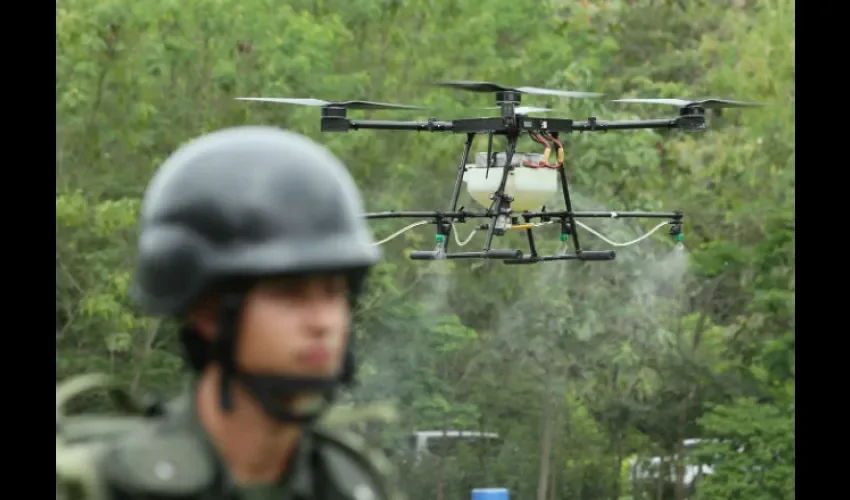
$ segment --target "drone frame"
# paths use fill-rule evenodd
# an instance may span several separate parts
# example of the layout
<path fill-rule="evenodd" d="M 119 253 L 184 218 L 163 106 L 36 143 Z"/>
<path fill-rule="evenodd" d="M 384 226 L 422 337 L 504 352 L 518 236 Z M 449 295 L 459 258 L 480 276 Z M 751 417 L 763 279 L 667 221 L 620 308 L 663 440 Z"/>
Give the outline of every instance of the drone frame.
<path fill-rule="evenodd" d="M 500 260 L 507 264 L 524 264 L 562 260 L 603 261 L 616 259 L 616 252 L 612 250 L 594 251 L 581 248 L 576 225 L 579 219 L 598 218 L 666 218 L 670 227 L 670 235 L 680 241 L 683 212 L 595 211 L 574 211 L 563 161 L 564 148 L 558 138 L 562 133 L 649 129 L 678 129 L 689 132 L 705 131 L 705 109 L 728 105 L 740 106 L 753 104 L 714 99 L 690 102 L 677 100 L 679 116 L 671 118 L 643 120 L 603 121 L 591 116 L 585 121 L 577 121 L 567 118 L 541 118 L 529 116 L 528 112 L 519 107 L 522 93 L 548 94 L 581 97 L 600 94 L 548 90 L 530 87 L 510 88 L 487 82 L 442 82 L 476 92 L 494 92 L 500 115 L 495 117 L 456 119 L 451 121 L 439 121 L 433 117 L 425 121 L 350 120 L 347 116 L 347 109 L 423 109 L 416 107 L 366 101 L 323 101 L 314 99 L 264 98 L 236 98 L 242 100 L 281 102 L 321 107 L 321 132 L 348 132 L 354 130 L 385 130 L 431 132 L 450 132 L 467 136 L 458 168 L 450 204 L 446 211 L 395 211 L 366 213 L 366 219 L 413 218 L 425 219 L 437 226 L 436 240 L 438 244 L 435 250 L 411 252 L 410 258 L 414 260 L 469 259 L 481 258 Z M 548 211 L 544 205 L 540 211 L 514 212 L 511 208 L 512 196 L 505 192 L 510 173 L 516 168 L 512 163 L 520 136 L 525 133 L 533 137 L 538 134 L 548 138 L 558 147 L 558 164 L 546 164 L 550 150 L 545 140 L 537 139 L 548 148 L 540 165 L 557 169 L 564 202 L 564 210 Z M 457 207 L 472 146 L 477 135 L 487 135 L 488 141 L 486 170 L 496 166 L 496 157 L 493 153 L 494 136 L 504 136 L 507 140 L 504 165 L 498 187 L 489 197 L 492 202 L 485 212 L 472 212 Z M 448 252 L 448 240 L 455 223 L 463 223 L 472 218 L 490 218 L 490 223 L 479 226 L 475 230 L 487 229 L 486 243 L 480 252 Z M 561 225 L 561 241 L 572 240 L 572 253 L 565 249 L 557 255 L 539 255 L 533 233 L 534 227 L 556 221 Z M 529 255 L 518 249 L 493 249 L 494 236 L 505 234 L 508 230 L 526 230 Z M 539 218 L 540 224 L 531 222 Z"/>
<path fill-rule="evenodd" d="M 669 218 L 671 236 L 679 238 L 683 216 L 683 212 L 657 212 L 573 211 L 568 179 L 563 164 L 558 169 L 565 210 L 547 211 L 545 207 L 538 211 L 512 212 L 510 205 L 512 198 L 504 192 L 508 177 L 514 168 L 511 164 L 521 133 L 546 133 L 557 141 L 560 134 L 617 130 L 656 129 L 679 129 L 692 132 L 705 130 L 705 110 L 698 106 L 681 107 L 678 117 L 662 119 L 618 121 L 599 121 L 593 116 L 582 122 L 564 118 L 539 118 L 517 113 L 516 108 L 521 102 L 521 91 L 506 90 L 495 92 L 501 117 L 458 119 L 450 121 L 438 121 L 433 118 L 423 122 L 413 121 L 349 120 L 346 107 L 330 105 L 322 108 L 320 129 L 324 132 L 346 132 L 354 130 L 383 130 L 437 132 L 448 132 L 467 135 L 449 206 L 446 211 L 395 211 L 366 213 L 366 219 L 413 218 L 431 220 L 437 227 L 437 246 L 436 250 L 412 251 L 409 257 L 414 260 L 469 259 L 481 258 L 501 260 L 506 264 L 524 264 L 563 260 L 602 261 L 615 259 L 617 253 L 613 250 L 594 251 L 582 249 L 577 230 L 576 220 L 594 218 Z M 486 211 L 472 212 L 457 207 L 472 146 L 477 135 L 488 135 L 487 168 L 494 166 L 493 143 L 494 136 L 503 136 L 507 138 L 506 158 L 499 186 L 491 197 L 492 203 Z M 462 223 L 475 218 L 490 218 L 484 248 L 476 252 L 449 252 L 449 236 L 455 223 Z M 561 240 L 572 240 L 572 251 L 553 255 L 540 255 L 536 248 L 532 222 L 536 219 L 543 223 L 559 222 L 561 230 Z M 528 242 L 528 256 L 520 249 L 498 249 L 492 247 L 495 236 L 504 234 L 504 227 L 510 219 L 510 229 L 525 230 Z M 518 224 L 520 217 L 524 223 Z"/>

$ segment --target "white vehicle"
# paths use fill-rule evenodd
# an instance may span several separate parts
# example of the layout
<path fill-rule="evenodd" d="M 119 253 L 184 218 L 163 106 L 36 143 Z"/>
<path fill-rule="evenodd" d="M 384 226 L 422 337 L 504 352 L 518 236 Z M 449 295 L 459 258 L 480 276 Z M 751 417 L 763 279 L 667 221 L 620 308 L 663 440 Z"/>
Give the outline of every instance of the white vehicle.
<path fill-rule="evenodd" d="M 692 460 L 688 460 L 688 455 L 699 446 L 711 442 L 718 442 L 714 440 L 692 439 L 683 440 L 686 455 L 685 460 L 683 479 L 683 484 L 689 492 L 694 492 L 700 479 L 714 473 L 714 464 L 695 464 Z M 664 472 L 660 470 L 662 463 L 662 456 L 640 459 L 629 459 L 629 481 L 634 485 L 644 482 L 654 482 Z M 670 471 L 663 480 L 667 487 L 674 488 L 676 481 L 675 463 L 676 457 L 674 456 L 663 457 L 665 471 Z M 736 452 L 741 453 L 745 451 L 744 447 L 739 447 Z"/>
<path fill-rule="evenodd" d="M 653 480 L 658 477 L 659 469 L 662 464 L 662 457 L 658 456 L 642 459 L 638 459 L 634 458 L 629 461 L 630 479 L 639 481 L 646 480 Z M 686 487 L 692 486 L 698 478 L 713 473 L 713 466 L 709 465 L 696 465 L 686 464 L 683 477 L 683 482 Z M 675 457 L 664 457 L 663 462 L 669 465 L 670 474 L 667 480 L 672 483 L 676 482 L 675 465 L 674 467 Z M 693 449 L 705 441 L 698 439 L 685 439 L 683 444 L 686 451 L 686 456 L 688 451 Z"/>
<path fill-rule="evenodd" d="M 458 445 L 469 446 L 488 455 L 498 453 L 503 441 L 497 433 L 488 432 L 457 430 L 428 430 L 413 432 L 406 437 L 403 447 L 405 454 L 410 454 L 417 462 L 425 456 L 438 457 L 448 457 L 456 455 Z"/>

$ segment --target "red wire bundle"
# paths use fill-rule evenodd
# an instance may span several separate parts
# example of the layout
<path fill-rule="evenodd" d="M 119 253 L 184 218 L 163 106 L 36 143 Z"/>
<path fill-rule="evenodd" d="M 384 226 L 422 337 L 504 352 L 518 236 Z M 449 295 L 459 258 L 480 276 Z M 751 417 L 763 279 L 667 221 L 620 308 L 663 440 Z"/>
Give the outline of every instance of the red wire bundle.
<path fill-rule="evenodd" d="M 542 137 L 533 132 L 529 131 L 529 136 L 537 142 L 545 146 L 544 157 L 539 163 L 535 164 L 525 160 L 522 164 L 527 167 L 534 168 L 550 168 L 555 169 L 563 167 L 563 145 L 559 140 L 542 132 L 541 135 L 553 142 L 558 149 L 558 163 L 554 164 L 547 163 L 548 158 L 551 152 L 551 144 Z"/>

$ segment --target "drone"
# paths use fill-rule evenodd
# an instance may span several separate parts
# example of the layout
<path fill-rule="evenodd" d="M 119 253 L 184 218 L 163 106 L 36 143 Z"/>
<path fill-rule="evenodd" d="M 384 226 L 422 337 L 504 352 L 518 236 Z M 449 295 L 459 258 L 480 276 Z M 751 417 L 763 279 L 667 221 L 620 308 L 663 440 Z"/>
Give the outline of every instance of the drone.
<path fill-rule="evenodd" d="M 439 86 L 471 92 L 495 94 L 495 101 L 499 116 L 454 119 L 440 122 L 436 118 L 420 121 L 354 120 L 347 117 L 348 110 L 421 110 L 425 107 L 359 100 L 329 101 L 314 99 L 243 97 L 236 100 L 269 102 L 321 107 L 321 132 L 337 133 L 361 130 L 407 131 L 462 134 L 466 138 L 447 210 L 374 212 L 365 214 L 366 219 L 421 219 L 382 242 L 418 225 L 427 223 L 436 225 L 436 249 L 412 251 L 409 256 L 412 260 L 472 259 L 494 259 L 507 264 L 529 264 L 562 260 L 607 261 L 616 259 L 615 250 L 588 250 L 581 247 L 577 225 L 601 237 L 583 223 L 581 219 L 664 219 L 646 237 L 661 227 L 670 225 L 669 234 L 677 241 L 682 241 L 683 212 L 599 211 L 574 211 L 564 164 L 565 153 L 561 135 L 576 132 L 600 132 L 645 129 L 676 129 L 688 132 L 700 132 L 706 129 L 706 110 L 763 106 L 756 103 L 713 98 L 698 100 L 637 98 L 618 99 L 611 102 L 663 104 L 678 107 L 678 116 L 660 119 L 617 121 L 603 121 L 593 117 L 580 121 L 567 118 L 542 118 L 531 115 L 548 112 L 550 108 L 520 106 L 523 94 L 571 98 L 599 98 L 601 93 L 545 89 L 537 87 L 510 87 L 490 82 L 453 80 L 437 82 Z M 484 248 L 479 251 L 449 251 L 449 238 L 456 224 L 465 223 L 472 219 L 489 219 L 488 223 L 476 226 L 475 230 L 487 230 Z M 552 255 L 539 255 L 532 229 L 549 224 L 559 224 L 563 251 Z M 512 230 L 525 231 L 528 243 L 527 253 L 520 249 L 494 248 L 494 239 Z M 518 139 L 525 134 L 545 148 L 542 154 L 517 151 Z M 472 200 L 486 209 L 471 212 L 457 205 L 464 183 Z M 563 210 L 548 210 L 545 205 L 560 186 L 563 196 Z M 487 151 L 475 153 L 474 162 L 469 161 L 474 141 L 478 135 L 487 136 Z M 494 151 L 493 141 L 496 136 L 506 138 L 505 151 Z M 455 232 L 455 241 L 462 247 L 471 237 L 462 243 Z M 602 237 L 610 244 L 618 245 Z"/>

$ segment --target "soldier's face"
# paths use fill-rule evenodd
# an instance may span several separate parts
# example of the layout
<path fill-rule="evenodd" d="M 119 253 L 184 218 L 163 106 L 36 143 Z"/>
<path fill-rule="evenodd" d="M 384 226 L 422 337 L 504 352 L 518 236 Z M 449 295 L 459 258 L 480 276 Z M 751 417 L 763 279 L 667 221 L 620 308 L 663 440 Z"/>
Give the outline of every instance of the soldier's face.
<path fill-rule="evenodd" d="M 251 373 L 264 374 L 287 374 L 313 376 L 336 375 L 342 367 L 349 330 L 351 312 L 348 297 L 348 283 L 343 275 L 318 275 L 294 278 L 282 278 L 263 281 L 253 288 L 246 298 L 243 309 L 241 328 L 239 333 L 236 360 L 239 367 Z"/>

